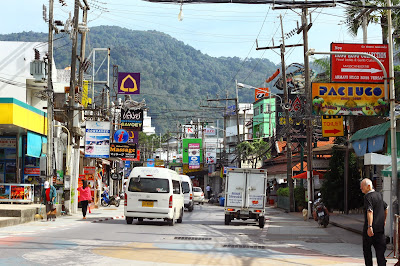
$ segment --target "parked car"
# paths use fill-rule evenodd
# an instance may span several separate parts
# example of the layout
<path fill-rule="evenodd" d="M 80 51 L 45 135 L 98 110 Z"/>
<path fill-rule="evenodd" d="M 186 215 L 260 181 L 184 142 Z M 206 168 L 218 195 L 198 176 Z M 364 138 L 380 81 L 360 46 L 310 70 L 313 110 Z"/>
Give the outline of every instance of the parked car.
<path fill-rule="evenodd" d="M 194 202 L 199 202 L 197 203 L 201 204 L 199 203 L 204 204 L 204 191 L 203 193 L 202 188 L 198 187 L 193 187 L 193 198 Z"/>

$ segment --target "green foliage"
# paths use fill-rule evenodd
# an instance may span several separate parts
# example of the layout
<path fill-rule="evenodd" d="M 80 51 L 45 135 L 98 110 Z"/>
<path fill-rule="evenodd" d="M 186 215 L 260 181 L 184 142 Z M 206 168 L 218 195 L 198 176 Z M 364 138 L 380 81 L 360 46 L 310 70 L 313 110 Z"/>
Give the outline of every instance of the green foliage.
<path fill-rule="evenodd" d="M 277 195 L 280 196 L 289 197 L 289 187 L 284 187 L 286 188 L 279 188 L 277 191 Z"/>
<path fill-rule="evenodd" d="M 235 79 L 253 86 L 262 86 L 266 78 L 276 71 L 277 66 L 267 59 L 249 59 L 245 61 L 237 57 L 221 57 L 217 58 L 204 54 L 190 46 L 163 33 L 155 31 L 136 31 L 114 26 L 100 26 L 90 28 L 86 54 L 88 55 L 93 47 L 111 49 L 111 60 L 110 65 L 118 65 L 118 72 L 141 72 L 140 95 L 131 96 L 133 100 L 141 101 L 144 97 L 149 108 L 148 115 L 152 117 L 152 123 L 158 133 L 172 132 L 177 131 L 177 123 L 186 123 L 191 117 L 201 115 L 192 112 L 188 114 L 187 110 L 194 110 L 199 109 L 200 102 L 206 100 L 207 94 L 212 98 L 228 94 L 228 98 L 235 95 Z M 63 69 L 71 64 L 71 42 L 67 34 L 56 34 L 54 57 L 57 69 Z M 15 41 L 34 41 L 47 42 L 47 33 L 24 32 L 15 34 L 0 35 L 0 40 Z M 253 103 L 254 95 L 247 90 L 239 90 L 239 97 L 242 102 Z M 222 112 L 217 112 L 213 109 L 200 113 L 208 118 L 222 118 Z M 96 77 L 102 80 L 106 80 L 107 68 L 101 67 Z M 100 54 L 96 54 L 96 69 L 103 59 Z M 110 75 L 110 83 L 114 85 L 111 68 Z M 96 93 L 102 91 L 103 87 L 98 87 Z"/>
<path fill-rule="evenodd" d="M 329 209 L 344 210 L 344 177 L 345 151 L 334 147 L 329 167 L 330 170 L 324 175 L 324 181 L 321 188 L 323 201 Z M 355 209 L 363 205 L 362 194 L 359 187 L 359 183 L 361 178 L 359 171 L 357 167 L 356 156 L 354 153 L 349 153 L 349 164 L 348 162 L 349 170 L 348 195 L 348 205 L 349 209 Z M 342 138 L 337 138 L 336 143 L 342 142 Z"/>
<path fill-rule="evenodd" d="M 303 187 L 298 187 L 294 188 L 294 199 L 298 207 L 299 206 L 303 206 L 304 207 L 308 205 L 306 205 L 305 196 L 305 188 Z"/>
<path fill-rule="evenodd" d="M 248 160 L 255 164 L 256 164 L 258 160 L 260 160 L 264 158 L 269 158 L 270 156 L 269 148 L 270 146 L 268 143 L 261 139 L 258 139 L 251 142 L 247 141 L 242 142 L 236 147 L 239 149 L 241 156 L 242 160 Z"/>

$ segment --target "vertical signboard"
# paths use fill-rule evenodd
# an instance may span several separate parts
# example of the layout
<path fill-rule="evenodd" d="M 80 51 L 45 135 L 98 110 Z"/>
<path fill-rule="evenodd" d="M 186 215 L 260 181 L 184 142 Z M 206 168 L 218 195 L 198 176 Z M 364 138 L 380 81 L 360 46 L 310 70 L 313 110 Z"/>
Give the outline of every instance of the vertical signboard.
<path fill-rule="evenodd" d="M 264 98 L 265 97 L 269 97 L 269 88 L 256 88 L 255 91 L 255 100 L 254 100 L 255 102 L 259 100 Z"/>
<path fill-rule="evenodd" d="M 199 164 L 203 161 L 202 152 L 202 139 L 183 139 L 182 141 L 183 153 L 182 160 L 183 164 L 189 164 L 191 158 L 188 157 L 193 156 L 198 156 L 194 154 L 199 154 Z M 199 145 L 191 145 L 189 144 L 197 144 Z M 191 160 L 197 160 L 197 158 L 195 158 Z M 189 149 L 189 145 L 190 145 L 190 148 Z"/>
<path fill-rule="evenodd" d="M 200 143 L 189 143 L 188 146 L 189 167 L 189 169 L 199 169 L 200 167 Z"/>
<path fill-rule="evenodd" d="M 119 72 L 118 75 L 118 94 L 140 94 L 140 73 L 131 73 Z"/>
<path fill-rule="evenodd" d="M 277 103 L 276 108 L 277 111 L 276 116 L 276 132 L 284 132 L 287 128 L 287 123 L 290 124 L 293 131 L 292 136 L 295 136 L 297 138 L 306 137 L 306 122 L 304 119 L 305 113 L 306 99 L 303 95 L 297 94 L 290 94 L 289 97 L 289 121 L 287 121 L 285 111 L 281 105 Z M 282 136 L 285 137 L 285 134 Z"/>
<path fill-rule="evenodd" d="M 111 125 L 110 122 L 90 121 L 86 121 L 85 147 L 85 157 L 102 158 L 109 158 L 110 140 L 110 129 Z"/>

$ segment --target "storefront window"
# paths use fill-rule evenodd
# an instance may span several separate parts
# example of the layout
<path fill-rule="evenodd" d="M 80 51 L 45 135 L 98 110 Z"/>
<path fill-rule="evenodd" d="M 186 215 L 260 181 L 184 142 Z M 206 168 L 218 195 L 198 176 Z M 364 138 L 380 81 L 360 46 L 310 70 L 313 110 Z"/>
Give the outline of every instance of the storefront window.
<path fill-rule="evenodd" d="M 16 138 L 14 137 L 0 137 L 0 183 L 16 183 Z"/>

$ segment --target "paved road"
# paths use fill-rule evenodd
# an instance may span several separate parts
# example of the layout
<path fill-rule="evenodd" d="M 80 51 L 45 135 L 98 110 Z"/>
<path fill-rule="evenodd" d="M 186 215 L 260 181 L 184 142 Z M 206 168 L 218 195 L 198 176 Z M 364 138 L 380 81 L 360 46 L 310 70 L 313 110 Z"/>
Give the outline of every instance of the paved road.
<path fill-rule="evenodd" d="M 136 221 L 128 226 L 123 218 L 123 206 L 116 208 L 111 207 L 93 211 L 88 220 L 83 220 L 78 216 L 61 218 L 54 222 L 45 222 L 39 221 L 11 227 L 0 228 L 0 265 L 120 265 L 274 265 L 363 265 L 360 236 L 337 227 L 319 228 L 314 220 L 304 221 L 293 215 L 285 213 L 277 209 L 268 208 L 268 218 L 264 229 L 260 229 L 254 221 L 234 221 L 228 226 L 224 226 L 224 216 L 222 207 L 206 205 L 196 205 L 193 213 L 185 212 L 183 223 L 172 227 L 161 221 L 146 220 L 140 224 Z M 389 265 L 393 265 L 395 260 L 391 260 Z"/>

